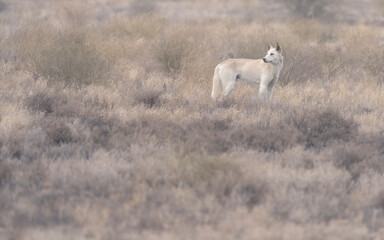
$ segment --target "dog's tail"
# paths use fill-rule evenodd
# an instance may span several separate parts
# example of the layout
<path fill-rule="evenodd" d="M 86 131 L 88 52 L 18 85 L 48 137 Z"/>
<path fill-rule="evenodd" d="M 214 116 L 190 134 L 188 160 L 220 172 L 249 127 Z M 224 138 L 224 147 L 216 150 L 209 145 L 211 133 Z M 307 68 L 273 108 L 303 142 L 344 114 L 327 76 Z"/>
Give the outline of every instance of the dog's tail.
<path fill-rule="evenodd" d="M 218 94 L 219 95 L 222 88 L 220 79 L 219 74 L 219 69 L 218 65 L 215 69 L 213 80 L 213 84 L 211 96 L 212 99 L 215 100 L 218 98 Z"/>

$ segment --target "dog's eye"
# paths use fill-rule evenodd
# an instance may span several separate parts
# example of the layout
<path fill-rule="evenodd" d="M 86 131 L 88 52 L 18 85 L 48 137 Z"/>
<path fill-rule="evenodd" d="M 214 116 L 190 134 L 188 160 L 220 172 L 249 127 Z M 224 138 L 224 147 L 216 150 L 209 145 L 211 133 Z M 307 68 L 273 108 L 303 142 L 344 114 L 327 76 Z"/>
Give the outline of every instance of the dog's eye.
<path fill-rule="evenodd" d="M 272 52 L 270 55 L 274 55 Z"/>

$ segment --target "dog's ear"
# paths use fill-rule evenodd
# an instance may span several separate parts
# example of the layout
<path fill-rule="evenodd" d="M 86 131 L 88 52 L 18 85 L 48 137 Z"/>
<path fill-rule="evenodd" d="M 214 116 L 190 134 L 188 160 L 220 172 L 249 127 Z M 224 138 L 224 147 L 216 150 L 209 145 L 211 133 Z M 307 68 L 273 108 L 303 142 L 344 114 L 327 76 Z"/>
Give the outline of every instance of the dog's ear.
<path fill-rule="evenodd" d="M 267 50 L 272 49 L 270 48 L 274 48 L 268 43 L 267 44 Z"/>
<path fill-rule="evenodd" d="M 276 51 L 280 52 L 281 50 L 281 49 L 278 42 L 276 44 L 275 50 L 276 48 Z"/>

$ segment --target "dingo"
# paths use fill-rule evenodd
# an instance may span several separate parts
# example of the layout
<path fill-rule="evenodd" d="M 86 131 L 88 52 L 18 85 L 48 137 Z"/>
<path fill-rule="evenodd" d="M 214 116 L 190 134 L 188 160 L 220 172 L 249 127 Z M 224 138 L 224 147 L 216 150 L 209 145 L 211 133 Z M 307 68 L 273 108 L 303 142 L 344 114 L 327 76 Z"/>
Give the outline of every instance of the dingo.
<path fill-rule="evenodd" d="M 283 65 L 283 61 L 282 50 L 277 42 L 275 48 L 269 45 L 267 55 L 262 59 L 227 59 L 216 66 L 213 79 L 213 86 L 211 95 L 212 99 L 216 100 L 221 91 L 224 91 L 222 99 L 225 99 L 231 92 L 234 88 L 237 80 L 241 79 L 252 82 L 259 83 L 259 100 L 271 100 L 273 90 L 278 80 L 279 74 Z"/>

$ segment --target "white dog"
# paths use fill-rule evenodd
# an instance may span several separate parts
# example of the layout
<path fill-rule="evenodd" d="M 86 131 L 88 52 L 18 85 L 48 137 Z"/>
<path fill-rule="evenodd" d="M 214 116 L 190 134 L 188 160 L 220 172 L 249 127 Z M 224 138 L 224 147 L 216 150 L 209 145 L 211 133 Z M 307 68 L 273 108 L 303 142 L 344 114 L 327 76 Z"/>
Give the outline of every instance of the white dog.
<path fill-rule="evenodd" d="M 211 95 L 212 99 L 216 100 L 222 91 L 224 100 L 231 92 L 234 88 L 237 80 L 241 79 L 252 82 L 259 83 L 259 99 L 264 100 L 271 100 L 274 88 L 278 80 L 279 75 L 283 65 L 283 61 L 282 50 L 277 42 L 275 48 L 269 45 L 267 55 L 262 59 L 227 59 L 216 66 L 213 79 L 213 86 Z"/>

